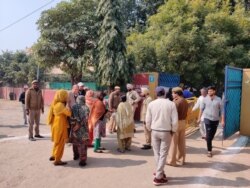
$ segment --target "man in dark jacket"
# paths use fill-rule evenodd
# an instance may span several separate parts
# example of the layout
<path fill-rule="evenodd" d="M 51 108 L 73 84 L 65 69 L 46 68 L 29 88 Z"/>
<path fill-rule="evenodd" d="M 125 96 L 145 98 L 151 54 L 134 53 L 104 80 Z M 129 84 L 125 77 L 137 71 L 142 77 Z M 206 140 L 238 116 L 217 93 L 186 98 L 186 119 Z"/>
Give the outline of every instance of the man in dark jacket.
<path fill-rule="evenodd" d="M 24 121 L 25 126 L 27 123 L 27 119 L 25 107 L 25 92 L 27 91 L 28 87 L 29 86 L 25 85 L 24 84 L 23 91 L 21 94 L 20 93 L 19 100 L 22 104 L 23 115 Z"/>

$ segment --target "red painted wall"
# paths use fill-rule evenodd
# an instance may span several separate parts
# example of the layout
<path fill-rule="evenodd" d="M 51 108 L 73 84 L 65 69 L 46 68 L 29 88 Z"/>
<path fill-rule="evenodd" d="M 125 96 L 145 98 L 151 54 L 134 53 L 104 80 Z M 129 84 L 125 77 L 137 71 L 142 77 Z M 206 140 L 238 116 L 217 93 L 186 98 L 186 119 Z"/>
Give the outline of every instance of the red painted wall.
<path fill-rule="evenodd" d="M 3 99 L 10 99 L 9 95 L 12 91 L 14 94 L 14 100 L 19 100 L 19 97 L 23 90 L 23 88 L 4 87 L 0 87 L 0 98 Z M 42 91 L 44 99 L 45 105 L 50 105 L 53 100 L 56 90 L 44 89 Z"/>

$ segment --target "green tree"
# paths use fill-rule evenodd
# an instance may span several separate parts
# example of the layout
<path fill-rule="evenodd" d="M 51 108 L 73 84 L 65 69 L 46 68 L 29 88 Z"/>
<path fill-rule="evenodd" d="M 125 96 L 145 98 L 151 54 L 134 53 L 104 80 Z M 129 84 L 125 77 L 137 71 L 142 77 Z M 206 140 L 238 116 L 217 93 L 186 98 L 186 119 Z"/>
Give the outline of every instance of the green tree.
<path fill-rule="evenodd" d="M 3 52 L 0 56 L 0 71 L 1 77 L 0 81 L 7 85 L 16 86 L 21 86 L 24 84 L 30 83 L 33 80 L 37 78 L 37 74 L 36 76 L 38 66 L 35 62 L 34 57 L 31 55 L 27 55 L 25 52 L 21 51 L 16 51 L 15 53 L 7 51 Z M 43 81 L 43 75 L 44 69 L 40 69 L 40 80 Z"/>
<path fill-rule="evenodd" d="M 33 48 L 38 60 L 43 66 L 48 67 L 58 66 L 65 72 L 70 75 L 72 84 L 79 82 L 82 78 L 84 70 L 88 64 L 92 59 L 92 51 L 95 46 L 96 32 L 96 19 L 95 12 L 97 5 L 95 0 L 73 0 L 69 2 L 63 2 L 59 3 L 56 7 L 43 12 L 40 18 L 37 23 L 40 31 L 41 35 L 37 43 Z"/>
<path fill-rule="evenodd" d="M 159 7 L 164 4 L 165 1 L 163 0 L 120 0 L 121 7 L 121 11 L 124 19 L 126 33 L 134 30 L 139 31 L 144 31 L 146 24 L 148 18 L 152 15 L 156 14 Z"/>
<path fill-rule="evenodd" d="M 155 50 L 156 55 L 155 62 L 156 66 L 160 71 L 180 74 L 182 81 L 197 87 L 212 84 L 220 85 L 224 80 L 224 69 L 225 65 L 229 65 L 239 67 L 250 67 L 249 45 L 250 35 L 250 27 L 249 14 L 245 12 L 243 3 L 236 3 L 233 13 L 229 1 L 221 1 L 213 0 L 209 1 L 201 0 L 188 1 L 184 0 L 177 1 L 173 0 L 169 0 L 166 4 L 160 7 L 159 12 L 149 18 L 148 27 L 144 33 L 134 33 L 127 38 L 128 43 L 129 55 L 133 56 L 136 62 L 137 67 L 141 67 L 141 63 L 138 57 L 142 56 L 147 53 L 147 49 L 137 50 L 140 43 Z M 146 58 L 143 64 L 152 64 L 152 58 Z M 144 65 L 144 67 L 149 67 L 148 71 L 154 70 L 148 66 Z"/>
<path fill-rule="evenodd" d="M 99 30 L 99 39 L 97 51 L 98 55 L 97 74 L 97 78 L 101 86 L 113 86 L 117 84 L 121 85 L 129 81 L 133 72 L 132 73 L 132 68 L 126 59 L 126 47 L 125 38 L 123 32 L 123 25 L 119 2 L 115 0 L 101 0 L 98 7 L 97 11 L 97 15 L 99 20 L 100 25 Z"/>

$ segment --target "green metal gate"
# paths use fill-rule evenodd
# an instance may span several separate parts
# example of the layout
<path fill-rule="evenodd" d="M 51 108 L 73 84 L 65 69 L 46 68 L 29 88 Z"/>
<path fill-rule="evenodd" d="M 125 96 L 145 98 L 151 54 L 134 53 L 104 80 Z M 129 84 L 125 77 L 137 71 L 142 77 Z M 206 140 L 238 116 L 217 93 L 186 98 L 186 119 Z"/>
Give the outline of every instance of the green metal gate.
<path fill-rule="evenodd" d="M 241 102 L 242 82 L 242 69 L 228 66 L 226 66 L 225 71 L 225 90 L 224 94 L 225 100 L 224 99 L 225 107 L 224 105 L 225 119 L 225 125 L 224 129 L 223 134 L 224 139 L 229 137 L 238 131 L 239 131 L 240 127 L 240 120 Z"/>

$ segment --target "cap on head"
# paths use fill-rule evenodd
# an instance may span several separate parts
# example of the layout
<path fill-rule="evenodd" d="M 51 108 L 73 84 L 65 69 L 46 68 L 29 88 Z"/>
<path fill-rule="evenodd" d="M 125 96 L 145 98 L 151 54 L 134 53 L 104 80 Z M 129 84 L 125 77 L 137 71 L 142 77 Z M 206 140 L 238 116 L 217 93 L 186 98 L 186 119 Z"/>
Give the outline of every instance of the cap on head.
<path fill-rule="evenodd" d="M 157 86 L 155 90 L 157 95 L 158 96 L 164 96 L 165 95 L 165 91 L 164 87 L 160 86 L 158 86 L 158 88 Z"/>
<path fill-rule="evenodd" d="M 79 87 L 84 86 L 84 83 L 80 82 L 77 84 Z"/>
<path fill-rule="evenodd" d="M 183 92 L 182 88 L 178 87 L 176 87 L 172 89 L 172 93 L 176 94 L 180 96 L 183 96 Z"/>
<path fill-rule="evenodd" d="M 119 86 L 115 86 L 114 89 L 116 90 L 120 90 L 120 87 Z"/>
<path fill-rule="evenodd" d="M 149 89 L 147 88 L 141 88 L 141 93 L 145 95 L 149 94 Z"/>
<path fill-rule="evenodd" d="M 133 85 L 131 84 L 127 84 L 126 87 L 127 85 L 127 89 L 133 89 Z"/>
<path fill-rule="evenodd" d="M 37 83 L 38 83 L 38 80 L 34 80 L 33 79 L 32 84 Z"/>
<path fill-rule="evenodd" d="M 174 87 L 172 90 L 172 92 L 176 92 L 175 93 L 179 92 L 183 92 L 182 88 L 178 87 Z"/>
<path fill-rule="evenodd" d="M 23 87 L 24 89 L 28 89 L 29 88 L 28 85 L 24 85 Z"/>

